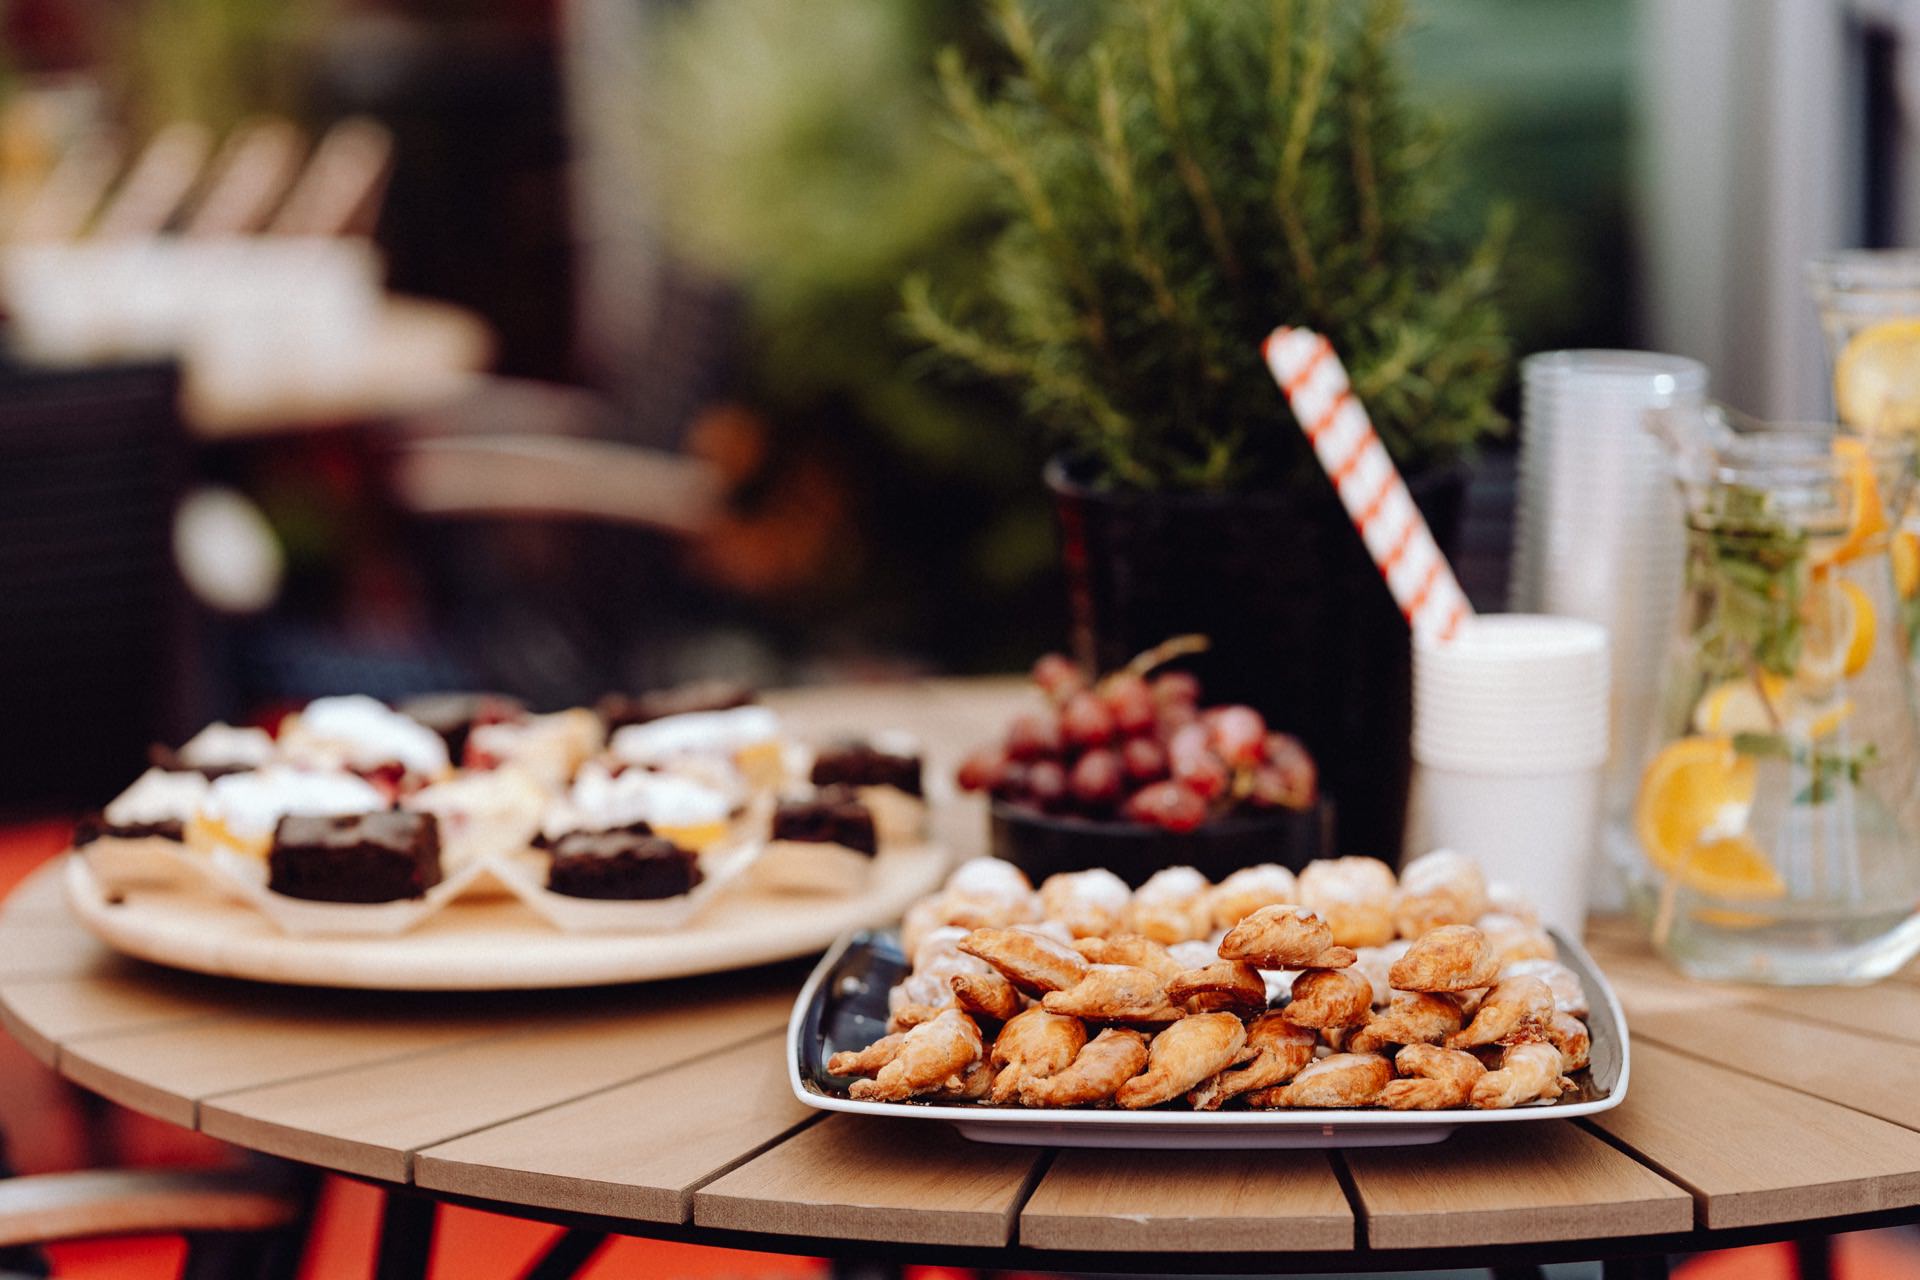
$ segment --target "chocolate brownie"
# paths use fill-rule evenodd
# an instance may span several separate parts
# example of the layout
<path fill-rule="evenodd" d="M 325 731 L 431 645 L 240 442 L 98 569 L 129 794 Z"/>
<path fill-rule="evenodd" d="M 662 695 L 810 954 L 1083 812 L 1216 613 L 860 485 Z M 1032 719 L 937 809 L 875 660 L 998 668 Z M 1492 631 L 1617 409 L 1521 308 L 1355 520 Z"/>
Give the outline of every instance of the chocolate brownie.
<path fill-rule="evenodd" d="M 462 759 L 467 738 L 476 725 L 518 722 L 527 718 L 528 710 L 523 702 L 507 695 L 490 693 L 443 693 L 417 696 L 400 703 L 396 710 L 438 733 L 446 743 L 450 758 L 457 761 Z"/>
<path fill-rule="evenodd" d="M 178 842 L 183 839 L 183 823 L 176 819 L 148 823 L 126 824 L 114 824 L 107 821 L 103 813 L 94 813 L 82 817 L 76 821 L 73 843 L 77 849 L 105 837 L 123 839 L 162 838 Z"/>
<path fill-rule="evenodd" d="M 829 787 L 821 790 L 812 799 L 783 801 L 777 808 L 773 818 L 772 835 L 773 840 L 815 843 L 833 843 L 870 855 L 877 853 L 878 841 L 872 814 L 848 787 Z"/>
<path fill-rule="evenodd" d="M 886 751 L 864 741 L 850 740 L 829 745 L 817 754 L 809 779 L 817 786 L 892 786 L 909 795 L 923 796 L 922 763 L 920 756 Z"/>
<path fill-rule="evenodd" d="M 735 682 L 715 680 L 698 682 L 636 695 L 608 694 L 600 700 L 597 708 L 611 730 L 677 715 L 699 712 L 728 710 L 757 703 L 757 693 L 751 686 Z"/>
<path fill-rule="evenodd" d="M 675 897 L 691 891 L 703 879 L 696 854 L 664 838 L 628 830 L 600 832 L 573 832 L 552 841 L 548 888 L 555 893 L 581 898 L 625 900 L 654 900 Z"/>
<path fill-rule="evenodd" d="M 286 896 L 319 901 L 350 903 L 376 903 L 418 898 L 442 879 L 438 823 L 432 814 L 392 810 L 345 816 L 284 816 L 277 824 L 269 857 L 269 889 Z"/>

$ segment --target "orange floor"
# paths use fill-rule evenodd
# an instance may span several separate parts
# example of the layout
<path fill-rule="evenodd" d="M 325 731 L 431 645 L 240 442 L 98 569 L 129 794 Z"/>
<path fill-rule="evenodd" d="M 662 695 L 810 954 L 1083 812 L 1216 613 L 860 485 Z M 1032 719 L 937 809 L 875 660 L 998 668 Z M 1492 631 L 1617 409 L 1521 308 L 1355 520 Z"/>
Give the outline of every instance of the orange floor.
<path fill-rule="evenodd" d="M 80 1095 L 6 1037 L 0 1035 L 0 1129 L 15 1167 L 23 1174 L 86 1167 L 89 1135 L 120 1165 L 216 1164 L 232 1153 L 223 1143 L 104 1104 L 82 1111 Z M 592 1280 L 647 1276 L 652 1280 L 811 1280 L 827 1273 L 823 1261 L 623 1239 L 606 1246 L 582 1275 Z M 440 1213 L 432 1274 L 435 1280 L 506 1280 L 515 1277 L 559 1232 L 553 1227 L 451 1206 Z M 346 1179 L 327 1180 L 302 1274 L 305 1280 L 368 1280 L 381 1205 L 378 1190 Z M 131 1239 L 61 1245 L 50 1251 L 60 1280 L 161 1280 L 176 1274 L 182 1249 L 177 1239 Z M 1913 1233 L 1878 1232 L 1839 1238 L 1834 1280 L 1915 1280 L 1920 1276 L 1920 1246 Z M 1674 1271 L 1679 1280 L 1797 1280 L 1787 1246 L 1765 1246 L 1694 1257 Z M 51 822 L 0 828 L 0 896 L 66 843 L 67 824 Z M 913 1280 L 963 1280 L 973 1273 L 939 1268 L 915 1268 Z"/>

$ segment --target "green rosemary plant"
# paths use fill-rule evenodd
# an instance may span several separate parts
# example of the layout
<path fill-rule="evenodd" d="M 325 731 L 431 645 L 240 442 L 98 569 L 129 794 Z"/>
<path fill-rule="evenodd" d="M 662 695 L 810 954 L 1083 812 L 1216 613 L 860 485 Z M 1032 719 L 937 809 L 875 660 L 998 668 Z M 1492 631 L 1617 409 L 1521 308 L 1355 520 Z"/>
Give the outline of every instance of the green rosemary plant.
<path fill-rule="evenodd" d="M 1446 464 L 1504 425 L 1493 403 L 1510 358 L 1495 292 L 1506 225 L 1497 214 L 1477 247 L 1450 243 L 1441 230 L 1451 193 L 1435 128 L 1406 95 L 1394 47 L 1404 19 L 1400 0 L 1121 0 L 1040 22 L 1016 0 L 992 4 L 1006 56 L 993 67 L 969 67 L 953 49 L 938 64 L 947 105 L 965 140 L 1000 178 L 1007 218 L 971 291 L 938 290 L 920 275 L 904 285 L 904 320 L 911 333 L 950 360 L 1021 390 L 1029 410 L 1106 483 L 1144 489 L 1211 489 L 1279 485 L 1309 473 L 1310 456 L 1259 356 L 1259 342 L 1277 324 L 1310 325 L 1333 340 L 1393 457 L 1410 472 Z"/>

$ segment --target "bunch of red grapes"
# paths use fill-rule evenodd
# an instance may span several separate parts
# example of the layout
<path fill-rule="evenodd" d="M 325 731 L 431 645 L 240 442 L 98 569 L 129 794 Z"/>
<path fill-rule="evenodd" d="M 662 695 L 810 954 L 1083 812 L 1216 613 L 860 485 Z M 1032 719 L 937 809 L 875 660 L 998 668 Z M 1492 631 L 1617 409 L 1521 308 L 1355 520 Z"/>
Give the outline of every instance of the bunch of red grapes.
<path fill-rule="evenodd" d="M 1031 676 L 1050 702 L 1049 710 L 1016 716 L 1002 744 L 977 751 L 962 763 L 957 778 L 962 789 L 990 792 L 996 799 L 1051 814 L 1124 820 L 1179 832 L 1191 831 L 1211 819 L 1237 810 L 1310 809 L 1317 801 L 1317 771 L 1311 756 L 1295 737 L 1270 731 L 1261 713 L 1242 704 L 1202 708 L 1200 683 L 1186 671 L 1169 671 L 1150 677 L 1126 669 L 1094 682 L 1067 657 L 1052 653 L 1037 660 Z"/>

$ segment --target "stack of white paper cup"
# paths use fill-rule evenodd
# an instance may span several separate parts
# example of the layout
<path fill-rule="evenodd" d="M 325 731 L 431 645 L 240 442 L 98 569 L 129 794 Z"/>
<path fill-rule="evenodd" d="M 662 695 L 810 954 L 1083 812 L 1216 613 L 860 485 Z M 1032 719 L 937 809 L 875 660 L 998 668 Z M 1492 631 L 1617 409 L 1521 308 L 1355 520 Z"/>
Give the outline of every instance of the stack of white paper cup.
<path fill-rule="evenodd" d="M 1610 658 L 1607 629 L 1586 620 L 1530 614 L 1477 615 L 1465 621 L 1451 643 L 1415 638 L 1413 756 L 1417 765 L 1407 850 L 1410 854 L 1444 846 L 1477 856 L 1491 878 L 1509 883 L 1537 905 L 1544 921 L 1578 936 L 1585 918 L 1590 861 L 1599 820 L 1604 765 L 1609 751 Z"/>
<path fill-rule="evenodd" d="M 1522 361 L 1521 438 L 1516 495 L 1516 534 L 1508 605 L 1512 610 L 1583 618 L 1606 627 L 1612 651 L 1611 719 L 1613 743 L 1603 798 L 1603 821 L 1630 861 L 1640 856 L 1630 828 L 1630 809 L 1655 725 L 1659 684 L 1685 568 L 1684 516 L 1667 449 L 1646 427 L 1650 409 L 1699 409 L 1705 405 L 1709 371 L 1695 360 L 1649 352 L 1585 350 L 1541 353 Z M 1603 861 L 1596 863 L 1596 889 L 1610 906 L 1623 900 Z"/>

